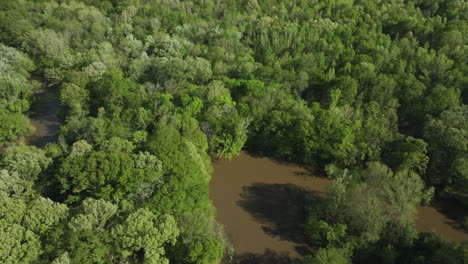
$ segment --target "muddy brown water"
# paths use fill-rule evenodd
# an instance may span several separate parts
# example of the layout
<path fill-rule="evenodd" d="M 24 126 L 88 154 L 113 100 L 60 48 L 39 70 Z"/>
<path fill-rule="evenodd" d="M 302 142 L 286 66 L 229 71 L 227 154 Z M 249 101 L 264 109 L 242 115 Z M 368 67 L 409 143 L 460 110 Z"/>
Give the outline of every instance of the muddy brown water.
<path fill-rule="evenodd" d="M 468 217 L 468 212 L 448 202 L 444 202 L 430 206 L 418 206 L 416 220 L 416 229 L 421 232 L 431 232 L 442 238 L 455 242 L 459 242 L 468 241 L 468 234 L 461 224 L 464 218 Z"/>
<path fill-rule="evenodd" d="M 324 198 L 326 187 L 331 181 L 322 177 L 315 177 L 313 171 L 295 165 L 278 162 L 272 159 L 255 157 L 243 153 L 231 160 L 217 159 L 213 161 L 215 172 L 210 184 L 210 195 L 217 212 L 217 221 L 223 225 L 235 248 L 237 262 L 242 264 L 281 263 L 293 263 L 304 254 L 310 253 L 310 249 L 306 246 L 302 223 L 304 216 L 303 203 L 306 194 Z"/>
<path fill-rule="evenodd" d="M 324 199 L 327 185 L 331 182 L 328 178 L 316 176 L 318 172 L 289 163 L 285 163 L 263 157 L 254 157 L 243 151 L 239 156 L 230 160 L 213 158 L 214 174 L 210 184 L 210 196 L 217 211 L 216 216 L 218 222 L 222 224 L 236 251 L 235 262 L 243 264 L 284 263 L 294 263 L 304 255 L 313 252 L 307 245 L 303 230 L 304 214 L 303 206 L 305 194 Z M 464 232 L 455 220 L 454 214 L 446 213 L 449 211 L 461 213 L 456 208 L 436 207 L 428 207 L 418 206 L 417 231 L 432 232 L 446 239 L 456 242 L 468 240 L 468 234 Z"/>

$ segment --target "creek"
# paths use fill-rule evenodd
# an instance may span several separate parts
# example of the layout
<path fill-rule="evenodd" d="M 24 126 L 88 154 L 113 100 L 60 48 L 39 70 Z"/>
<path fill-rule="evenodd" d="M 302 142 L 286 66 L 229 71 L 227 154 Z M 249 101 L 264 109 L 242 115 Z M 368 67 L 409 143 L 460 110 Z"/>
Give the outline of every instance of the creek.
<path fill-rule="evenodd" d="M 45 82 L 39 82 L 42 84 L 40 88 L 33 93 L 33 100 L 30 108 L 28 112 L 30 123 L 32 127 L 32 133 L 26 137 L 26 145 L 33 145 L 37 147 L 43 147 L 48 143 L 55 141 L 55 136 L 60 127 L 60 122 L 57 113 L 59 106 L 59 91 L 58 87 L 45 85 Z"/>

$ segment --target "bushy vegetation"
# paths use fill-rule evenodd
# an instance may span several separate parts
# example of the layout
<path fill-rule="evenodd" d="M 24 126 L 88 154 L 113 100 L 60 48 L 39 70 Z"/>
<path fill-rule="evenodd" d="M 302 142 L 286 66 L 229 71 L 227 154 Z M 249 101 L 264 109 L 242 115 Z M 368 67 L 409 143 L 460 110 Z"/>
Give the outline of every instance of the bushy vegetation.
<path fill-rule="evenodd" d="M 214 221 L 208 187 L 212 171 L 208 152 L 231 158 L 244 148 L 280 158 L 323 167 L 334 181 L 325 204 L 310 203 L 306 231 L 314 244 L 321 247 L 315 255 L 304 259 L 304 263 L 347 263 L 364 259 L 382 263 L 463 263 L 467 261 L 467 244 L 454 245 L 426 235 L 418 235 L 414 228 L 415 206 L 432 199 L 451 198 L 467 208 L 468 184 L 468 3 L 462 0 L 407 1 L 315 0 L 208 0 L 186 1 L 152 0 L 24 0 L 18 1 L 0 0 L 0 143 L 5 144 L 29 133 L 26 113 L 37 78 L 59 91 L 61 124 L 56 141 L 41 149 L 31 146 L 13 146 L 5 149 L 0 161 L 0 263 L 218 263 L 229 248 L 220 228 Z"/>

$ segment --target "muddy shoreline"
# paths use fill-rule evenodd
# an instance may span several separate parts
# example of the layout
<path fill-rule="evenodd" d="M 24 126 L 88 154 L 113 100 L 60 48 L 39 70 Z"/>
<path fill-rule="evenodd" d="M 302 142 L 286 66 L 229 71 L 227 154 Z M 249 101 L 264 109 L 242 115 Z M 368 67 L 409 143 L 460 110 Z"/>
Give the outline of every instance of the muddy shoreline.
<path fill-rule="evenodd" d="M 306 245 L 303 229 L 304 210 L 303 205 L 305 196 L 310 195 L 319 199 L 324 199 L 327 185 L 331 182 L 317 171 L 294 164 L 263 157 L 254 157 L 243 151 L 238 157 L 234 157 L 232 160 L 213 158 L 214 175 L 210 183 L 210 197 L 216 210 L 216 220 L 223 225 L 236 251 L 235 263 L 246 264 L 281 263 L 295 263 L 304 255 L 310 254 L 313 250 Z M 418 206 L 418 212 L 416 220 L 416 229 L 421 232 L 432 232 L 445 239 L 455 242 L 468 241 L 468 235 L 455 220 L 454 215 L 460 218 L 466 213 L 457 208 L 438 204 L 438 206 Z"/>
<path fill-rule="evenodd" d="M 244 152 L 231 160 L 219 159 L 212 160 L 215 171 L 210 184 L 210 195 L 217 212 L 216 217 L 218 222 L 224 225 L 226 233 L 230 238 L 236 252 L 235 263 L 249 264 L 274 263 L 294 263 L 301 259 L 303 255 L 311 253 L 313 249 L 308 247 L 303 231 L 304 207 L 304 201 L 306 194 L 319 198 L 324 198 L 326 187 L 330 182 L 328 178 L 313 176 L 317 174 L 312 169 L 261 157 L 253 157 Z"/>

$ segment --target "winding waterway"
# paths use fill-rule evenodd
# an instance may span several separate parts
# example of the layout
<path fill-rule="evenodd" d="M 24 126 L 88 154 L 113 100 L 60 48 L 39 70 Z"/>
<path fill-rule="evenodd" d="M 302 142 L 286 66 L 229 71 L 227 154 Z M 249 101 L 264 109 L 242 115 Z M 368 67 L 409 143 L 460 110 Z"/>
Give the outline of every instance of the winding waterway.
<path fill-rule="evenodd" d="M 217 210 L 217 221 L 223 225 L 236 251 L 235 262 L 241 264 L 288 264 L 297 262 L 303 255 L 312 253 L 312 249 L 308 247 L 303 231 L 304 207 L 304 199 L 306 195 L 321 199 L 325 198 L 325 192 L 330 180 L 320 176 L 310 168 L 301 167 L 296 164 L 286 163 L 263 157 L 255 157 L 243 151 L 239 156 L 230 160 L 213 158 L 213 165 L 215 170 L 213 178 L 210 183 L 210 196 Z M 30 123 L 34 128 L 33 133 L 26 138 L 26 144 L 41 147 L 55 140 L 55 135 L 61 125 L 57 116 L 57 112 L 59 104 L 57 88 L 44 86 L 34 94 L 34 100 L 29 112 Z M 459 223 L 468 213 L 450 204 L 438 204 L 434 206 L 419 206 L 416 221 L 416 229 L 421 232 L 431 232 L 453 242 L 468 241 L 468 236 Z"/>
<path fill-rule="evenodd" d="M 319 177 L 313 170 L 289 163 L 285 163 L 263 157 L 255 157 L 243 152 L 232 160 L 222 159 L 213 159 L 214 175 L 210 185 L 210 195 L 217 211 L 216 220 L 225 226 L 226 232 L 230 238 L 236 251 L 235 262 L 241 264 L 294 263 L 304 255 L 312 253 L 306 244 L 303 229 L 304 212 L 303 208 L 305 195 L 310 195 L 319 199 L 324 198 L 327 185 L 332 181 L 323 177 Z M 457 223 L 456 219 L 467 215 L 456 208 L 447 208 L 446 206 L 432 207 L 419 206 L 416 220 L 418 231 L 427 232 L 432 232 L 446 239 L 456 242 L 468 240 L 468 235 Z"/>

